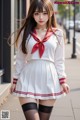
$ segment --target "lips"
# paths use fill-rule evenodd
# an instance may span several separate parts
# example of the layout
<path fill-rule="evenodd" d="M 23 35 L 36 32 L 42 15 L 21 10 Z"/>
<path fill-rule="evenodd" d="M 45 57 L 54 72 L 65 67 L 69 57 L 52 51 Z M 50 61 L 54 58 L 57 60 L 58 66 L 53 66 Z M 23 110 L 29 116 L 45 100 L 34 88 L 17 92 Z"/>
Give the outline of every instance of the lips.
<path fill-rule="evenodd" d="M 41 23 L 44 21 L 39 21 Z"/>

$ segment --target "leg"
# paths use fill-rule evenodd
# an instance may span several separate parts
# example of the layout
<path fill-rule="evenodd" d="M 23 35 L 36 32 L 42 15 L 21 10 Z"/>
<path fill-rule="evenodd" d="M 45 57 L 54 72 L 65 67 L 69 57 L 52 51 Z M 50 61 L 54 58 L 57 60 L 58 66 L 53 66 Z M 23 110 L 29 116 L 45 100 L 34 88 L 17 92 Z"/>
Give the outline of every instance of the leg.
<path fill-rule="evenodd" d="M 24 113 L 26 120 L 40 120 L 39 117 L 37 106 L 37 100 L 30 98 L 19 97 L 19 100 L 22 107 L 22 109 Z"/>
<path fill-rule="evenodd" d="M 40 100 L 39 103 L 39 112 L 40 120 L 49 120 L 53 107 L 56 100 Z"/>

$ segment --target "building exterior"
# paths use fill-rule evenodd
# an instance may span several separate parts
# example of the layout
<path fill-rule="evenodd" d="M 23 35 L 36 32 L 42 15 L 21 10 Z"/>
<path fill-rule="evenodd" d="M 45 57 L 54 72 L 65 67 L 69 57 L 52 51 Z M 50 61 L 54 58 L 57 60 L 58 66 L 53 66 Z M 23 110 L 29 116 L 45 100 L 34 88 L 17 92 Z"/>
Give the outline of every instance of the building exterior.
<path fill-rule="evenodd" d="M 12 78 L 12 74 L 14 61 L 14 45 L 9 46 L 7 42 L 9 37 L 11 34 L 12 33 L 17 30 L 17 29 L 20 25 L 18 21 L 19 20 L 25 18 L 27 14 L 30 2 L 30 0 L 0 0 L 0 84 L 3 83 L 10 83 Z M 12 35 L 12 37 L 10 39 L 11 44 L 14 42 L 15 35 Z"/>

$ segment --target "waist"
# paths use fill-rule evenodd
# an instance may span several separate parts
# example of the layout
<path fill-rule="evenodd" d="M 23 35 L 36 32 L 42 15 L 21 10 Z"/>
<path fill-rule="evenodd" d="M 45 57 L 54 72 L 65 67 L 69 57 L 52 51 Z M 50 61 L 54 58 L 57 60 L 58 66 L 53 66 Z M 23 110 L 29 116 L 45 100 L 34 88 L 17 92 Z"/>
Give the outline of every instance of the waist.
<path fill-rule="evenodd" d="M 39 63 L 39 61 L 48 62 L 54 63 L 54 61 L 47 59 L 29 59 L 31 60 L 27 60 L 27 62 L 33 62 L 31 61 L 36 62 L 38 61 Z"/>

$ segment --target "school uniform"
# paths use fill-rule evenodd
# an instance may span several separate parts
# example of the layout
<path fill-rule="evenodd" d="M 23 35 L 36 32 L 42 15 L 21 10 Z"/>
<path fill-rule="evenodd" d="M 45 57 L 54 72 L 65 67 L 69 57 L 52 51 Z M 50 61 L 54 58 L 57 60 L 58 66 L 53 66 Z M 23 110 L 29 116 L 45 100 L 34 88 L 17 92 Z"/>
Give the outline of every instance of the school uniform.
<path fill-rule="evenodd" d="M 13 78 L 14 78 L 13 80 L 14 82 L 17 81 L 16 88 L 13 93 L 13 95 L 15 95 L 19 97 L 28 97 L 36 99 L 40 99 L 44 100 L 51 99 L 56 99 L 61 97 L 65 95 L 61 86 L 61 84 L 65 83 L 66 81 L 65 65 L 64 64 L 65 58 L 64 51 L 65 53 L 64 45 L 63 32 L 59 29 L 53 28 L 53 32 L 50 30 L 47 31 L 45 36 L 43 40 L 41 42 L 37 36 L 36 30 L 34 30 L 34 32 L 29 35 L 29 39 L 28 44 L 26 40 L 27 55 L 22 53 L 20 45 L 19 45 L 16 57 L 16 64 L 14 73 Z"/>

